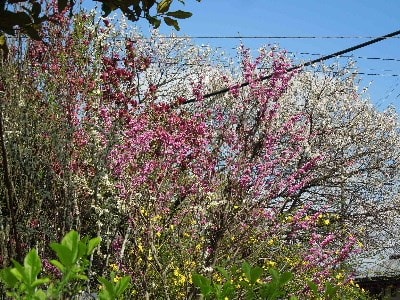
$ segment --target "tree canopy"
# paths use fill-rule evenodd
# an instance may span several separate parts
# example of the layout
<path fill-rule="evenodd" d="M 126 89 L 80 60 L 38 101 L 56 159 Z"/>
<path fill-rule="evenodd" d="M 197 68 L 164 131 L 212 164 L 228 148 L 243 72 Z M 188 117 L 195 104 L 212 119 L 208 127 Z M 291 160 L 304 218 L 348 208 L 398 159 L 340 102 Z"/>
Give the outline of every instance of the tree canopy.
<path fill-rule="evenodd" d="M 360 169 L 368 157 L 379 159 L 376 153 L 367 154 L 361 140 L 351 148 L 344 142 L 365 131 L 368 141 L 384 143 L 380 136 L 369 135 L 373 129 L 358 122 L 367 118 L 346 119 L 345 99 L 357 101 L 351 82 L 321 80 L 286 71 L 291 65 L 290 58 L 276 49 L 264 48 L 255 59 L 245 47 L 240 47 L 237 65 L 208 47 L 196 46 L 188 39 L 166 39 L 156 33 L 146 39 L 131 28 L 115 23 L 95 22 L 98 14 L 86 12 L 69 17 L 66 9 L 57 22 L 48 22 L 43 26 L 45 41 L 10 39 L 9 57 L 0 67 L 0 154 L 2 161 L 0 172 L 0 227 L 8 230 L 0 236 L 0 256 L 5 267 L 13 257 L 21 261 L 27 249 L 35 246 L 47 272 L 55 271 L 51 264 L 53 255 L 47 245 L 73 228 L 85 236 L 101 235 L 103 242 L 91 264 L 91 270 L 97 274 L 132 274 L 132 285 L 125 298 L 194 299 L 201 292 L 193 286 L 195 272 L 210 280 L 216 278 L 218 269 L 231 270 L 239 282 L 236 300 L 246 298 L 245 286 L 249 286 L 235 267 L 247 263 L 260 266 L 257 270 L 274 268 L 294 274 L 290 285 L 284 286 L 284 294 L 312 300 L 308 281 L 318 293 L 328 285 L 338 287 L 338 297 L 329 299 L 364 299 L 346 272 L 348 259 L 361 250 L 357 231 L 336 224 L 337 191 L 328 189 L 336 177 L 353 190 L 353 176 L 346 181 L 339 176 Z M 342 113 L 316 105 L 326 98 L 328 102 L 343 103 Z M 203 95 L 229 85 L 229 93 L 205 100 Z M 341 174 L 332 167 L 334 160 L 346 163 Z M 316 191 L 332 193 L 327 201 L 315 197 Z M 391 118 L 373 118 L 389 127 Z M 88 279 L 86 290 L 93 290 L 98 285 Z M 327 94 L 320 100 L 317 93 L 325 86 Z M 390 161 L 391 152 L 385 150 L 385 161 Z M 250 82 L 247 87 L 237 88 L 242 81 Z M 261 282 L 269 282 L 270 275 L 261 277 Z M 270 80 L 259 80 L 267 74 L 272 74 Z M 303 99 L 309 99 L 310 106 L 304 107 Z M 199 101 L 183 104 L 187 98 Z M 354 148 L 360 157 L 350 156 Z M 301 198 L 306 188 L 310 196 Z M 357 115 L 365 112 L 360 105 Z M 363 199 L 353 196 L 354 203 Z M 218 279 L 223 284 L 232 280 Z"/>
<path fill-rule="evenodd" d="M 76 4 L 73 0 L 54 0 L 54 5 L 51 7 L 44 6 L 40 0 L 7 0 L 0 3 L 0 30 L 10 35 L 14 35 L 18 32 L 22 32 L 28 35 L 33 39 L 40 40 L 39 31 L 41 24 L 45 21 L 57 21 L 54 17 L 57 13 L 68 9 L 70 12 L 70 17 L 73 13 L 73 9 Z M 99 0 L 102 10 L 103 16 L 107 16 L 114 11 L 120 11 L 131 21 L 135 22 L 141 19 L 146 19 L 153 27 L 158 28 L 163 20 L 167 26 L 173 26 L 176 30 L 180 30 L 178 20 L 191 17 L 192 13 L 181 10 L 171 11 L 171 5 L 177 1 L 171 0 L 128 0 L 124 1 L 116 0 Z M 185 4 L 185 0 L 178 0 L 181 4 Z M 199 2 L 202 0 L 195 0 Z"/>

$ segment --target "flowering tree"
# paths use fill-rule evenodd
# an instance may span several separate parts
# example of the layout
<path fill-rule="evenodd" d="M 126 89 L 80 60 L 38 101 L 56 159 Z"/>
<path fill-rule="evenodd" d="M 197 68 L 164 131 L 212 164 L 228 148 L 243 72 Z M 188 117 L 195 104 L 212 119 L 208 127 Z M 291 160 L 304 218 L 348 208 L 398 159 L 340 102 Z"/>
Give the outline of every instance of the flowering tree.
<path fill-rule="evenodd" d="M 357 248 L 357 240 L 354 236 L 345 241 L 340 240 L 325 222 L 324 207 L 316 211 L 312 203 L 306 203 L 291 211 L 282 208 L 288 197 L 294 197 L 312 182 L 318 173 L 313 173 L 324 161 L 324 153 L 303 158 L 309 138 L 310 120 L 304 110 L 286 115 L 283 102 L 297 74 L 285 72 L 291 63 L 282 52 L 264 51 L 254 60 L 245 48 L 240 49 L 242 65 L 240 74 L 212 66 L 208 52 L 175 40 L 151 39 L 149 43 L 135 34 L 120 40 L 121 31 L 108 21 L 102 26 L 93 24 L 93 15 L 79 14 L 72 21 L 64 15 L 58 15 L 59 25 L 47 24 L 42 29 L 46 42 L 30 42 L 22 47 L 13 49 L 12 60 L 1 66 L 2 119 L 1 136 L 3 163 L 1 189 L 7 201 L 0 211 L 4 230 L 1 253 L 4 264 L 16 255 L 22 256 L 29 247 L 36 246 L 44 257 L 51 258 L 47 243 L 51 240 L 57 240 L 72 228 L 90 235 L 102 235 L 104 242 L 98 251 L 100 259 L 93 259 L 91 270 L 96 273 L 118 272 L 132 274 L 133 288 L 130 292 L 137 297 L 182 299 L 193 298 L 198 292 L 190 281 L 193 271 L 214 278 L 216 265 L 231 268 L 245 260 L 265 268 L 278 267 L 295 273 L 293 284 L 287 287 L 287 293 L 302 296 L 310 295 L 307 279 L 322 287 L 328 281 L 348 287 L 349 279 L 339 267 Z M 203 99 L 209 83 L 232 86 L 229 93 L 217 99 Z M 244 79 L 250 83 L 245 89 L 237 89 L 237 83 Z M 186 97 L 196 97 L 195 104 L 182 105 Z M 273 74 L 269 81 L 259 81 L 266 72 Z"/>
<path fill-rule="evenodd" d="M 381 113 L 358 93 L 354 78 L 345 70 L 341 77 L 333 74 L 328 69 L 322 77 L 311 73 L 304 73 L 298 76 L 290 91 L 282 101 L 289 116 L 300 111 L 305 113 L 309 121 L 307 128 L 308 137 L 300 161 L 322 154 L 324 158 L 314 169 L 314 178 L 295 194 L 286 198 L 284 209 L 290 209 L 312 200 L 315 208 L 325 207 L 339 227 L 357 231 L 358 237 L 362 236 L 365 243 L 383 250 L 384 245 L 378 236 L 382 234 L 382 230 L 390 232 L 395 222 L 393 218 L 399 214 L 398 205 L 399 141 L 399 129 L 398 116 L 392 107 Z"/>
<path fill-rule="evenodd" d="M 383 245 L 378 233 L 384 230 L 390 235 L 393 230 L 392 225 L 397 223 L 393 219 L 398 213 L 397 187 L 399 146 L 398 117 L 392 107 L 384 112 L 378 111 L 363 95 L 358 93 L 356 80 L 347 68 L 340 70 L 325 67 L 322 75 L 310 69 L 297 75 L 290 86 L 278 101 L 279 116 L 276 123 L 280 126 L 291 118 L 302 115 L 301 123 L 307 131 L 307 136 L 302 143 L 304 148 L 293 168 L 297 168 L 308 161 L 319 157 L 324 159 L 314 166 L 313 178 L 294 193 L 281 189 L 272 205 L 279 208 L 280 212 L 288 212 L 312 201 L 314 210 L 324 210 L 331 225 L 356 234 L 369 246 L 378 245 L 381 251 Z M 171 95 L 180 95 L 185 99 L 192 98 L 191 93 L 193 78 L 201 78 L 208 93 L 230 85 L 234 87 L 236 82 L 244 82 L 248 79 L 236 70 L 229 70 L 225 67 L 230 62 L 220 58 L 208 48 L 193 47 L 188 41 L 160 36 L 155 32 L 151 39 L 138 39 L 137 48 L 152 57 L 154 61 L 142 76 L 141 81 L 144 86 L 153 86 L 156 94 L 165 101 L 171 101 Z M 224 106 L 223 111 L 232 109 L 232 114 L 240 111 L 230 104 L 232 94 L 212 98 L 203 102 L 207 105 L 194 108 L 197 112 Z M 265 54 L 259 61 L 259 67 L 268 69 L 274 58 Z M 247 109 L 257 111 L 256 103 L 246 103 Z M 248 96 L 247 91 L 243 89 L 242 94 Z M 189 103 L 185 109 L 193 109 Z M 251 120 L 248 116 L 242 120 Z M 222 81 L 214 78 L 224 78 Z"/>

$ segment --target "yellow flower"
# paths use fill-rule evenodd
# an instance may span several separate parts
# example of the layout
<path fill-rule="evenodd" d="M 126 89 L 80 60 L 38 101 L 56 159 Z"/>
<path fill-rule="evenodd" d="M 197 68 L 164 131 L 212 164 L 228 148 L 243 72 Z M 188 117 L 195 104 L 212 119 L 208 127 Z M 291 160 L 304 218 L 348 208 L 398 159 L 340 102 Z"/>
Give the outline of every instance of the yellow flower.
<path fill-rule="evenodd" d="M 121 278 L 122 277 L 116 276 L 115 276 L 113 280 L 116 284 Z"/>
<path fill-rule="evenodd" d="M 284 219 L 287 219 L 285 220 L 289 222 L 293 221 L 293 216 L 288 216 Z"/>
<path fill-rule="evenodd" d="M 336 279 L 340 280 L 344 278 L 344 275 L 342 273 L 338 273 L 335 277 L 336 277 Z"/>
<path fill-rule="evenodd" d="M 117 272 L 119 269 L 118 265 L 116 264 L 111 264 L 110 266 L 113 271 Z"/>
<path fill-rule="evenodd" d="M 163 218 L 159 215 L 157 215 L 151 218 L 153 219 L 150 219 L 154 222 L 156 222 L 162 219 Z"/>
<path fill-rule="evenodd" d="M 271 260 L 269 260 L 268 262 L 267 260 L 267 265 L 271 267 L 272 267 L 276 266 L 276 262 L 275 262 Z"/>
<path fill-rule="evenodd" d="M 196 262 L 195 261 L 185 260 L 184 263 L 185 268 L 194 268 L 196 266 Z"/>
<path fill-rule="evenodd" d="M 270 246 L 274 244 L 274 239 L 269 239 L 271 240 L 268 240 L 267 244 Z"/>
<path fill-rule="evenodd" d="M 174 281 L 176 285 L 183 285 L 187 280 L 186 276 L 185 275 L 181 273 L 179 268 L 176 268 L 173 273 L 176 278 Z"/>
<path fill-rule="evenodd" d="M 223 279 L 223 277 L 219 274 L 215 274 L 214 277 L 215 281 L 219 283 L 222 283 Z"/>
<path fill-rule="evenodd" d="M 325 219 L 324 222 L 325 225 L 329 225 L 330 224 L 330 220 L 329 219 Z"/>

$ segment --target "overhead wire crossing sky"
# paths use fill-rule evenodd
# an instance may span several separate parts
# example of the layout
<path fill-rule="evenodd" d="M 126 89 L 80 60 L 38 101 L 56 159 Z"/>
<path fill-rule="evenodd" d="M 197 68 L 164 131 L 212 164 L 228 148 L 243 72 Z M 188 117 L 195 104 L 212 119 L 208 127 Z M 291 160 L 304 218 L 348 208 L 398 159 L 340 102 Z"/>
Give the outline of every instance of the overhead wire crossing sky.
<path fill-rule="evenodd" d="M 332 53 L 333 54 L 326 55 L 316 59 L 308 61 L 304 63 L 296 65 L 287 69 L 286 68 L 286 72 L 291 72 L 320 62 L 325 61 L 330 59 L 368 46 L 382 41 L 386 39 L 392 38 L 400 35 L 400 30 L 384 35 L 363 43 L 347 48 L 343 50 Z M 204 95 L 203 98 L 205 99 L 222 94 L 229 92 L 231 88 L 227 87 Z M 185 101 L 181 104 L 186 104 L 196 102 L 198 99 L 193 98 Z M 273 74 L 269 74 L 262 77 L 258 80 L 263 81 L 271 78 Z M 237 87 L 242 88 L 248 86 L 250 82 L 244 82 Z"/>

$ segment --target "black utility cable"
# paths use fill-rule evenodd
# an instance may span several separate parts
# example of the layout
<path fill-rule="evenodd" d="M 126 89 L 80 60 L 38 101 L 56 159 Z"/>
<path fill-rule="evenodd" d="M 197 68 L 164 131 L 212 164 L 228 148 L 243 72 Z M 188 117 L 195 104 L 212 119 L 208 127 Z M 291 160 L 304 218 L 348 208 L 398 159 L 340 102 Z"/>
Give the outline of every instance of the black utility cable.
<path fill-rule="evenodd" d="M 398 35 L 400 34 L 400 30 L 393 32 L 388 34 L 374 39 L 343 50 L 324 56 L 320 57 L 320 58 L 303 63 L 286 69 L 286 72 L 289 72 L 306 67 L 311 65 L 317 63 L 348 53 L 381 41 Z M 231 89 L 230 87 L 222 89 L 204 95 L 202 99 L 206 99 L 211 97 L 229 92 Z M 274 74 L 270 74 L 262 77 L 258 81 L 263 81 L 271 78 Z M 182 103 L 182 104 L 186 104 L 196 102 L 197 100 L 196 98 L 192 98 Z M 238 88 L 242 88 L 248 86 L 250 82 L 245 82 L 240 84 Z"/>

